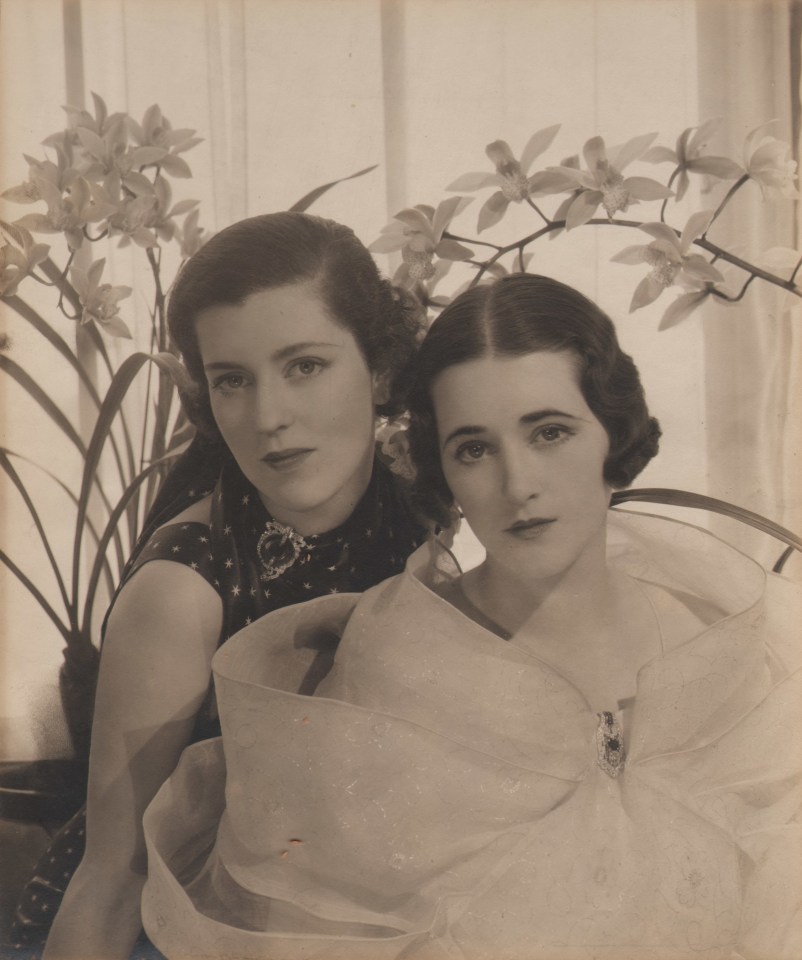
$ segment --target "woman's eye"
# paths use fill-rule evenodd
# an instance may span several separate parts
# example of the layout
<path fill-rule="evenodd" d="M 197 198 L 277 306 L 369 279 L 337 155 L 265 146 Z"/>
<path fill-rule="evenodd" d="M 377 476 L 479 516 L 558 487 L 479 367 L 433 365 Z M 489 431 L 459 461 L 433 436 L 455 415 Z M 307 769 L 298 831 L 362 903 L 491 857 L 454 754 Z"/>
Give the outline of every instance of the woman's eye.
<path fill-rule="evenodd" d="M 326 365 L 322 360 L 311 358 L 305 358 L 293 362 L 289 368 L 289 375 L 304 378 L 310 377 L 319 373 Z"/>
<path fill-rule="evenodd" d="M 243 374 L 235 373 L 229 373 L 221 376 L 215 379 L 212 384 L 212 388 L 223 392 L 230 391 L 235 391 L 240 389 L 246 384 L 246 379 Z"/>
<path fill-rule="evenodd" d="M 460 446 L 455 453 L 455 458 L 460 461 L 466 463 L 471 463 L 482 459 L 487 451 L 487 447 L 483 442 L 477 441 L 471 441 Z"/>
<path fill-rule="evenodd" d="M 565 427 L 557 425 L 547 425 L 534 432 L 534 440 L 541 443 L 552 444 L 559 442 L 568 438 L 571 434 Z"/>

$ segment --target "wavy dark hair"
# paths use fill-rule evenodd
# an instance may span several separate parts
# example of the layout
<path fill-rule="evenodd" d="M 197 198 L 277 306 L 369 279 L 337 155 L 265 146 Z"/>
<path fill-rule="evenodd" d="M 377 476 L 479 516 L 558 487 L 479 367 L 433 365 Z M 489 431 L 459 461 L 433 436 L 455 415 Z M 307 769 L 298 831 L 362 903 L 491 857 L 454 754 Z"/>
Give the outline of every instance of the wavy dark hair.
<path fill-rule="evenodd" d="M 411 453 L 419 471 L 413 494 L 419 510 L 438 523 L 447 525 L 453 499 L 442 471 L 435 414 L 430 391 L 437 376 L 447 368 L 486 356 L 515 357 L 538 351 L 570 351 L 577 359 L 578 381 L 584 399 L 607 432 L 610 445 L 604 466 L 604 478 L 609 485 L 618 489 L 628 486 L 657 452 L 661 432 L 657 420 L 649 415 L 638 371 L 631 357 L 621 349 L 611 320 L 598 306 L 574 289 L 554 279 L 538 275 L 518 274 L 470 289 L 456 298 L 433 323 L 417 355 L 415 380 L 409 396 Z"/>
<path fill-rule="evenodd" d="M 207 307 L 242 304 L 248 296 L 263 290 L 306 281 L 313 283 L 332 318 L 353 334 L 371 371 L 385 378 L 389 391 L 388 400 L 376 408 L 378 414 L 390 416 L 402 410 L 412 362 L 424 327 L 423 310 L 413 296 L 397 289 L 381 277 L 372 256 L 349 228 L 334 221 L 298 212 L 278 212 L 241 220 L 216 234 L 186 263 L 179 274 L 168 300 L 168 326 L 173 341 L 182 355 L 189 378 L 182 388 L 182 397 L 188 415 L 210 443 L 222 443 L 213 417 L 196 332 L 196 319 Z"/>

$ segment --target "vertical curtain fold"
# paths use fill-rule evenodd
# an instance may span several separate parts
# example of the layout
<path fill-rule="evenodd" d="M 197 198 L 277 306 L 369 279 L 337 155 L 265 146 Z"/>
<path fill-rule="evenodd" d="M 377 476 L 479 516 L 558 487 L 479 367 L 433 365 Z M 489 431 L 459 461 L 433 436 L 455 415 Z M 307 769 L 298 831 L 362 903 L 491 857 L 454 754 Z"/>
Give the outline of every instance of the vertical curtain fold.
<path fill-rule="evenodd" d="M 767 515 L 787 526 L 799 526 L 798 429 L 800 348 L 798 330 L 800 310 L 775 288 L 756 283 L 737 307 L 713 306 L 706 311 L 704 330 L 709 493 Z M 731 155 L 737 156 L 738 143 L 749 130 L 768 119 L 777 118 L 776 137 L 790 140 L 792 123 L 790 75 L 791 4 L 787 3 L 698 2 L 700 117 L 726 116 Z M 754 257 L 774 246 L 793 247 L 795 240 L 794 210 L 787 201 L 763 201 L 755 184 L 747 182 L 717 225 L 730 244 L 738 244 Z M 777 547 L 760 541 L 747 529 L 737 532 L 742 546 L 767 560 Z"/>
<path fill-rule="evenodd" d="M 207 90 L 209 109 L 209 145 L 212 162 L 212 171 L 214 220 L 215 226 L 228 224 L 228 194 L 219 186 L 228 181 L 228 148 L 226 104 L 223 83 L 223 59 L 219 0 L 205 0 L 206 29 Z"/>
<path fill-rule="evenodd" d="M 229 190 L 230 202 L 228 224 L 248 216 L 248 121 L 246 19 L 243 0 L 228 0 L 227 8 L 231 23 L 229 39 L 229 68 L 231 77 L 230 94 L 230 145 L 229 149 L 230 165 L 228 183 L 223 183 L 223 189 Z"/>
<path fill-rule="evenodd" d="M 248 177 L 247 76 L 246 13 L 243 0 L 205 0 L 206 34 L 207 89 L 209 106 L 208 135 L 212 157 L 212 184 L 214 215 L 212 229 L 218 230 L 248 215 Z"/>
<path fill-rule="evenodd" d="M 386 200 L 388 215 L 392 216 L 407 203 L 406 161 L 407 129 L 405 86 L 405 17 L 404 4 L 395 0 L 381 0 L 380 23 L 384 141 L 384 159 L 386 174 Z"/>

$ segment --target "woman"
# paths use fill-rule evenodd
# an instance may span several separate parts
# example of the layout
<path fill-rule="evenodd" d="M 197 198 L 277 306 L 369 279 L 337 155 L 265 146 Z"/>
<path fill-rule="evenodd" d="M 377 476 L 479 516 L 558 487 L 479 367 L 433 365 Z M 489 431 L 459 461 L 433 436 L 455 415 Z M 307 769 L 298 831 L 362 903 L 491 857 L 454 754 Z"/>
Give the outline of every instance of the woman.
<path fill-rule="evenodd" d="M 220 732 L 209 678 L 212 654 L 232 633 L 269 611 L 322 594 L 363 590 L 397 571 L 423 537 L 389 471 L 375 456 L 376 415 L 400 410 L 398 386 L 417 346 L 420 313 L 380 278 L 371 256 L 347 227 L 303 214 L 279 213 L 242 221 L 216 235 L 182 270 L 169 301 L 170 332 L 185 361 L 192 387 L 188 402 L 209 448 L 222 450 L 222 470 L 212 492 L 190 491 L 197 501 L 150 537 L 129 569 L 107 619 L 92 736 L 85 855 L 68 888 L 46 947 L 47 960 L 127 957 L 141 928 L 139 901 L 146 867 L 141 815 L 187 744 Z M 29 888 L 22 919 L 35 921 L 37 904 L 50 907 L 46 857 L 43 878 Z M 74 854 L 83 832 L 76 822 L 61 844 Z"/>
<path fill-rule="evenodd" d="M 190 748 L 145 815 L 151 865 L 142 903 L 146 929 L 168 957 L 302 958 L 483 958 L 487 960 L 800 957 L 799 658 L 788 584 L 696 527 L 650 516 L 607 511 L 612 489 L 628 485 L 657 450 L 659 427 L 648 415 L 636 367 L 620 349 L 610 319 L 575 290 L 547 278 L 520 275 L 463 294 L 435 321 L 420 350 L 410 432 L 423 498 L 433 519 L 445 524 L 455 501 L 486 549 L 485 562 L 461 577 L 435 541 L 413 554 L 404 573 L 358 597 L 323 598 L 278 612 L 244 630 L 217 654 L 214 667 L 224 738 Z M 297 692 L 320 638 L 343 634 L 333 666 L 312 697 Z"/>

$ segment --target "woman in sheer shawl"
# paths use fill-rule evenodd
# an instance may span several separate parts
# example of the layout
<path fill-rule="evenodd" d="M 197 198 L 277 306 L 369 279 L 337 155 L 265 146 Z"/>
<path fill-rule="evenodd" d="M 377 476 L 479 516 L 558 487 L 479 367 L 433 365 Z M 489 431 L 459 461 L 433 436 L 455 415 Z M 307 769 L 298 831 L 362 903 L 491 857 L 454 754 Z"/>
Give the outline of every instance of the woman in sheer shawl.
<path fill-rule="evenodd" d="M 434 321 L 418 356 L 411 433 L 422 501 L 435 521 L 447 525 L 457 505 L 486 549 L 485 562 L 461 576 L 447 550 L 433 539 L 411 556 L 404 572 L 360 596 L 324 598 L 274 613 L 236 636 L 214 659 L 224 737 L 188 751 L 145 815 L 151 866 L 142 904 L 147 930 L 168 957 L 292 958 L 530 960 L 681 958 L 795 958 L 800 956 L 800 697 L 799 591 L 702 529 L 668 519 L 608 509 L 612 490 L 627 486 L 656 452 L 660 429 L 648 413 L 636 366 L 618 345 L 613 325 L 600 309 L 573 289 L 548 278 L 519 275 L 465 292 Z M 341 637 L 332 668 L 311 697 L 299 687 L 319 644 Z"/>

